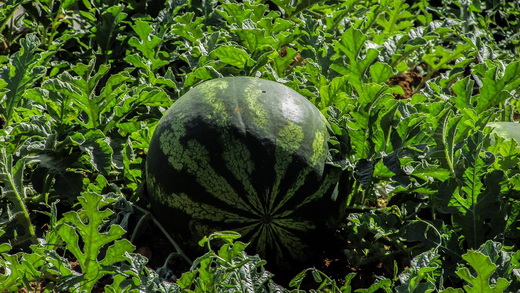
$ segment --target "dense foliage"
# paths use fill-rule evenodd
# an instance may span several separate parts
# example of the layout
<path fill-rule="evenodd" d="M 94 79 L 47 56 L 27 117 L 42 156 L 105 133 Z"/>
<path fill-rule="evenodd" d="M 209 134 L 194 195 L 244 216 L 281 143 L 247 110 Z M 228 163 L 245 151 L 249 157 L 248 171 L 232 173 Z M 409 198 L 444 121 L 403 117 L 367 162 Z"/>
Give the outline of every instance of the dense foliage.
<path fill-rule="evenodd" d="M 136 292 L 281 291 L 259 257 L 244 254 L 245 245 L 231 232 L 212 234 L 200 242 L 209 252 L 195 260 L 187 259 L 174 241 L 161 247 L 172 254 L 161 265 L 147 267 L 140 239 L 151 226 L 164 238 L 168 238 L 148 213 L 143 184 L 143 168 L 151 136 L 164 110 L 191 88 L 205 80 L 229 76 L 255 76 L 285 84 L 311 100 L 332 123 L 331 160 L 343 173 L 342 188 L 349 213 L 337 235 L 341 246 L 285 285 L 289 289 L 311 288 L 339 292 L 435 292 L 515 292 L 520 290 L 520 138 L 520 59 L 520 4 L 516 1 L 451 1 L 357 0 L 329 1 L 287 0 L 227 1 L 167 0 L 162 1 L 102 0 L 10 0 L 0 3 L 0 84 L 0 291 L 75 292 Z M 219 248 L 211 244 L 216 239 L 225 244 Z"/>

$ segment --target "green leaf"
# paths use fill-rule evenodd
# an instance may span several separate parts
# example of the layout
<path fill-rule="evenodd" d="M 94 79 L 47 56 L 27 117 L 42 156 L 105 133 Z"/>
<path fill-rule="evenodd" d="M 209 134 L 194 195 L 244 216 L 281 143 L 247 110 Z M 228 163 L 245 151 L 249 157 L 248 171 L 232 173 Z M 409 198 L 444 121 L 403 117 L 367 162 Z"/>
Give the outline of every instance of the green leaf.
<path fill-rule="evenodd" d="M 58 174 L 55 174 L 55 179 L 53 187 L 57 194 L 66 198 L 75 199 L 81 192 L 83 188 L 83 182 L 84 176 L 79 173 L 67 171 L 63 171 L 63 170 L 56 170 Z"/>
<path fill-rule="evenodd" d="M 56 109 L 52 112 L 62 117 L 73 119 L 87 129 L 99 129 L 105 134 L 133 113 L 141 106 L 167 106 L 171 105 L 171 100 L 163 89 L 147 84 L 136 86 L 129 86 L 135 80 L 126 70 L 107 77 L 109 66 L 103 64 L 96 70 L 95 65 L 92 61 L 89 65 L 77 64 L 72 68 L 77 76 L 72 75 L 67 71 L 61 74 L 57 78 L 47 80 L 42 86 L 48 92 L 35 91 L 31 93 L 50 109 Z M 129 55 L 125 60 L 132 62 L 142 62 L 133 66 L 141 64 L 148 71 L 148 66 L 143 63 L 142 57 L 135 55 Z M 159 84 L 162 83 L 176 87 L 172 82 L 164 78 L 155 78 L 151 72 L 152 82 Z M 70 100 L 76 107 L 69 107 L 65 106 Z M 104 84 L 101 84 L 101 79 L 104 79 Z M 79 112 L 75 116 L 75 111 Z"/>
<path fill-rule="evenodd" d="M 374 113 L 370 113 L 371 110 L 375 112 L 378 111 L 375 109 L 382 108 L 378 104 L 383 102 L 387 97 L 387 99 L 392 98 L 391 92 L 390 88 L 384 85 L 372 83 L 368 83 L 361 86 L 362 91 L 359 93 L 359 97 L 358 101 L 364 109 L 368 114 L 376 114 Z"/>
<path fill-rule="evenodd" d="M 102 52 L 105 57 L 106 62 L 111 52 L 114 48 L 115 41 L 118 34 L 124 27 L 120 25 L 127 16 L 127 13 L 123 12 L 124 7 L 121 5 L 117 6 L 112 6 L 104 9 L 99 18 L 95 21 L 96 25 L 95 35 L 94 39 L 95 39 Z"/>
<path fill-rule="evenodd" d="M 127 260 L 126 253 L 133 251 L 135 247 L 127 239 L 121 239 L 125 232 L 121 226 L 111 224 L 107 232 L 100 232 L 99 230 L 113 213 L 109 208 L 102 209 L 111 202 L 109 199 L 96 193 L 84 192 L 78 199 L 82 209 L 81 213 L 70 211 L 63 214 L 63 218 L 59 220 L 58 234 L 66 244 L 67 251 L 70 251 L 79 262 L 84 280 L 81 284 L 81 288 L 90 292 L 100 278 L 109 273 L 105 267 L 121 261 Z M 99 253 L 102 251 L 106 252 L 103 254 Z"/>
<path fill-rule="evenodd" d="M 154 34 L 153 35 L 154 30 L 149 22 L 142 19 L 137 19 L 132 27 L 135 32 L 138 35 L 139 39 L 133 38 L 129 40 L 129 44 L 138 48 L 147 58 L 153 57 L 154 52 L 154 48 L 160 44 L 160 38 Z"/>
<path fill-rule="evenodd" d="M 520 267 L 516 262 L 520 253 L 513 248 L 505 246 L 502 243 L 490 240 L 488 240 L 477 250 L 490 258 L 491 262 L 497 266 L 497 268 L 493 274 L 490 279 L 490 284 L 496 284 L 498 279 L 502 278 L 513 281 L 515 278 L 515 271 Z M 518 279 L 515 281 L 520 281 Z"/>
<path fill-rule="evenodd" d="M 4 243 L 0 244 L 0 254 L 2 254 L 11 250 L 12 248 L 11 244 L 7 243 Z M 6 232 L 2 229 L 0 229 L 0 237 L 2 237 L 5 233 Z"/>
<path fill-rule="evenodd" d="M 373 164 L 370 160 L 362 159 L 357 162 L 355 169 L 355 177 L 363 186 L 368 187 L 372 182 L 372 175 L 373 177 L 374 168 Z"/>
<path fill-rule="evenodd" d="M 249 54 L 245 51 L 243 49 L 231 46 L 220 46 L 215 50 L 211 53 L 215 56 L 215 58 L 226 64 L 234 66 L 238 68 L 244 68 L 250 59 Z"/>
<path fill-rule="evenodd" d="M 452 287 L 448 288 L 439 292 L 443 293 L 464 293 L 464 290 L 460 288 L 450 288 Z"/>
<path fill-rule="evenodd" d="M 412 292 L 422 292 L 427 293 L 436 291 L 436 281 L 440 267 L 439 254 L 432 250 L 423 253 L 413 258 L 410 267 L 398 276 L 402 284 L 395 288 L 397 292 L 401 293 Z"/>
<path fill-rule="evenodd" d="M 223 240 L 228 243 L 228 244 L 241 237 L 242 236 L 238 233 L 233 231 L 222 231 L 218 232 L 215 232 L 208 236 L 206 236 L 202 239 L 200 240 L 198 244 L 202 247 L 206 245 L 207 243 L 209 246 L 210 241 L 214 240 L 215 239 L 219 239 Z"/>
<path fill-rule="evenodd" d="M 480 94 L 475 96 L 473 99 L 477 103 L 475 111 L 480 112 L 492 107 L 496 107 L 507 99 L 511 97 L 511 93 L 519 90 L 520 86 L 520 61 L 516 61 L 508 64 L 502 76 L 498 71 L 498 66 L 494 66 L 487 71 L 486 70 L 485 76 L 482 82 L 483 84 L 480 90 Z"/>
<path fill-rule="evenodd" d="M 514 122 L 491 122 L 486 125 L 494 129 L 493 130 L 492 134 L 493 133 L 505 139 L 514 139 L 520 148 L 520 123 Z"/>
<path fill-rule="evenodd" d="M 271 42 L 269 42 L 269 38 L 264 37 L 264 30 L 258 29 L 238 29 L 234 31 L 240 38 L 241 43 L 248 51 L 253 52 L 264 47 L 269 45 L 275 41 L 271 36 Z"/>
<path fill-rule="evenodd" d="M 168 60 L 163 60 L 168 57 L 169 53 L 160 50 L 162 42 L 162 38 L 164 37 L 164 30 L 152 27 L 152 24 L 142 19 L 137 19 L 135 23 L 132 27 L 138 37 L 132 37 L 128 40 L 128 44 L 138 49 L 142 53 L 144 57 L 151 62 L 150 68 L 154 71 L 163 66 L 169 64 Z"/>
<path fill-rule="evenodd" d="M 369 288 L 365 289 L 358 289 L 354 292 L 365 293 L 370 293 L 381 292 L 383 291 L 389 293 L 393 292 L 391 286 L 392 288 L 392 281 L 389 279 L 383 279 L 377 281 L 371 285 L 370 286 Z"/>
<path fill-rule="evenodd" d="M 401 0 L 397 1 L 390 1 L 390 5 L 385 10 L 385 14 L 381 14 L 377 19 L 377 23 L 384 28 L 384 33 L 401 32 L 407 28 L 413 26 L 413 23 L 407 19 L 411 19 L 414 15 L 408 11 L 409 5 Z"/>
<path fill-rule="evenodd" d="M 29 285 L 27 280 L 35 276 L 31 274 L 30 268 L 26 267 L 22 260 L 23 254 L 19 253 L 14 255 L 2 254 L 0 261 L 0 266 L 7 270 L 2 274 L 0 274 L 0 290 L 4 292 L 15 292 L 24 287 Z"/>
<path fill-rule="evenodd" d="M 205 31 L 203 22 L 205 18 L 201 17 L 195 17 L 195 15 L 192 11 L 178 16 L 177 15 L 174 19 L 173 25 L 172 32 L 186 39 L 192 43 L 195 44 L 199 43 L 204 36 Z"/>
<path fill-rule="evenodd" d="M 458 141 L 457 140 L 457 133 L 460 132 L 459 127 L 460 123 L 462 119 L 460 116 L 456 116 L 451 110 L 443 111 L 443 115 L 439 122 L 441 123 L 436 129 L 434 136 L 439 152 L 439 158 L 443 164 L 441 166 L 447 169 L 451 172 L 451 177 L 455 177 L 455 145 Z"/>
<path fill-rule="evenodd" d="M 267 7 L 261 4 L 258 4 L 253 7 L 247 3 L 225 3 L 217 10 L 222 17 L 225 18 L 228 24 L 232 24 L 236 23 L 241 24 L 249 22 L 256 22 L 264 13 Z"/>
<path fill-rule="evenodd" d="M 473 155 L 473 157 L 463 163 L 467 166 L 462 175 L 460 185 L 456 188 L 451 196 L 449 205 L 456 208 L 459 214 L 455 216 L 454 220 L 462 227 L 462 231 L 471 248 L 475 248 L 484 243 L 487 237 L 493 237 L 500 234 L 505 223 L 505 210 L 499 196 L 500 192 L 500 183 L 505 174 L 500 170 L 489 170 L 489 162 L 487 162 L 485 157 L 481 159 L 482 154 L 477 151 Z M 469 149 L 479 149 L 469 141 Z"/>
<path fill-rule="evenodd" d="M 291 67 L 295 60 L 293 59 L 297 56 L 298 52 L 292 48 L 286 46 L 285 51 L 285 56 L 282 56 L 280 53 L 276 52 L 271 52 L 270 57 L 273 61 L 273 67 L 275 71 L 277 76 L 281 77 L 285 76 L 288 71 Z"/>
<path fill-rule="evenodd" d="M 462 258 L 467 261 L 471 268 L 475 271 L 476 275 L 473 275 L 467 267 L 458 268 L 456 274 L 469 284 L 464 286 L 464 290 L 468 293 L 495 293 L 504 292 L 511 282 L 503 278 L 498 278 L 496 284 L 492 285 L 489 281 L 497 266 L 491 262 L 490 258 L 480 252 L 472 250 L 469 250 L 466 254 L 462 255 Z"/>
<path fill-rule="evenodd" d="M 391 77 L 395 74 L 394 73 L 391 66 L 385 63 L 379 62 L 377 62 L 370 66 L 370 74 L 373 82 L 377 83 L 381 83 L 385 82 Z"/>
<path fill-rule="evenodd" d="M 15 0 L 10 0 L 6 1 L 3 1 L 2 9 L 0 9 L 0 30 L 4 30 L 4 29 L 9 22 L 12 22 L 12 17 L 14 13 L 18 10 L 20 5 L 23 4 L 19 1 Z"/>
<path fill-rule="evenodd" d="M 343 75 L 348 75 L 348 79 L 351 84 L 358 92 L 361 98 L 365 98 L 366 92 L 365 84 L 368 78 L 367 74 L 369 67 L 375 60 L 378 56 L 378 50 L 372 48 L 368 48 L 365 54 L 362 54 L 366 45 L 367 35 L 361 31 L 352 27 L 351 27 L 342 34 L 340 41 L 335 43 L 336 56 L 346 55 L 350 63 L 348 64 L 342 64 L 336 63 L 343 58 L 340 57 L 331 68 Z M 384 69 L 383 76 L 379 76 L 380 79 L 387 74 L 386 69 Z M 372 71 L 377 79 L 378 72 Z M 375 70 L 378 66 L 382 68 L 386 66 L 376 65 Z"/>
<path fill-rule="evenodd" d="M 357 29 L 352 27 L 343 33 L 339 42 L 337 42 L 335 47 L 342 51 L 349 59 L 352 63 L 360 57 L 361 50 L 364 46 L 365 41 L 367 38 L 367 36 Z"/>
<path fill-rule="evenodd" d="M 442 46 L 435 46 L 433 52 L 424 55 L 423 59 L 431 68 L 431 72 L 434 72 L 442 68 L 447 68 L 451 66 L 447 65 L 452 62 L 461 57 L 465 57 L 468 58 L 468 50 L 473 46 L 470 44 L 461 43 L 463 44 L 458 44 L 454 50 L 450 50 Z"/>
<path fill-rule="evenodd" d="M 5 120 L 8 124 L 13 116 L 16 108 L 19 104 L 27 88 L 32 87 L 36 81 L 40 79 L 46 72 L 46 68 L 40 65 L 42 54 L 36 54 L 36 51 L 40 44 L 39 40 L 35 34 L 28 34 L 25 38 L 20 41 L 21 49 L 10 58 L 10 63 L 6 66 L 0 68 L 0 78 L 3 79 L 6 85 L 5 89 L 9 90 L 4 97 L 0 97 L 0 110 L 3 114 Z"/>
<path fill-rule="evenodd" d="M 128 264 L 122 265 L 113 276 L 114 282 L 110 285 L 104 287 L 105 292 L 117 293 L 122 292 L 134 292 L 134 290 L 138 290 L 138 292 L 170 292 L 174 293 L 181 292 L 178 283 L 181 283 L 181 278 L 177 279 L 177 283 L 173 283 L 160 277 L 158 273 L 152 269 L 148 268 L 147 266 L 148 259 L 145 257 L 137 253 L 125 253 L 125 255 L 128 259 Z M 122 288 L 127 289 L 122 291 Z"/>
<path fill-rule="evenodd" d="M 471 101 L 473 93 L 474 81 L 468 77 L 466 77 L 456 82 L 453 86 L 452 89 L 455 94 L 455 96 L 452 100 L 456 106 L 459 110 L 467 108 L 472 108 L 472 101 Z"/>
<path fill-rule="evenodd" d="M 295 16 L 301 12 L 315 4 L 324 1 L 322 0 L 304 0 L 296 1 L 278 0 L 274 0 L 273 3 L 279 6 L 279 8 L 283 10 L 287 16 L 287 18 L 291 18 Z"/>
<path fill-rule="evenodd" d="M 77 108 L 87 115 L 87 119 L 78 117 L 77 121 L 87 128 L 95 128 L 99 127 L 101 118 L 100 111 L 107 102 L 102 99 L 105 97 L 96 98 L 96 92 L 99 82 L 109 70 L 109 65 L 102 65 L 96 70 L 94 61 L 91 61 L 88 65 L 80 63 L 73 66 L 72 68 L 76 76 L 71 75 L 68 71 L 59 75 L 57 79 L 51 79 L 47 81 L 42 85 L 45 89 L 59 93 L 71 100 Z"/>
<path fill-rule="evenodd" d="M 71 138 L 73 142 L 77 143 L 82 151 L 86 153 L 88 161 L 90 161 L 91 165 L 99 172 L 104 175 L 106 175 L 110 172 L 112 164 L 112 160 L 113 150 L 108 141 L 107 137 L 99 130 L 91 130 L 83 135 L 79 133 L 74 134 Z"/>
<path fill-rule="evenodd" d="M 424 180 L 428 180 L 430 178 L 429 177 L 437 179 L 442 182 L 443 182 L 451 177 L 451 173 L 446 169 L 438 166 L 432 165 L 434 166 L 425 166 L 427 167 L 420 166 L 414 169 L 412 173 L 413 176 L 415 176 Z"/>
<path fill-rule="evenodd" d="M 323 109 L 333 105 L 342 111 L 347 111 L 355 107 L 356 101 L 348 96 L 347 81 L 347 77 L 343 76 L 338 76 L 333 79 L 329 83 L 324 85 L 320 87 L 320 107 Z"/>
<path fill-rule="evenodd" d="M 0 253 L 0 266 L 3 270 L 0 274 L 0 291 L 5 292 L 16 292 L 23 288 L 30 288 L 32 284 L 41 280 L 43 276 L 50 275 L 59 280 L 63 276 L 78 275 L 70 267 L 68 260 L 61 256 L 54 250 L 58 239 L 54 237 L 56 233 L 52 230 L 44 234 L 45 238 L 37 244 L 30 245 L 31 252 L 23 252 L 10 255 L 4 252 Z M 0 245 L 4 248 L 11 245 L 7 244 Z M 0 236 L 4 233 L 0 230 Z"/>
<path fill-rule="evenodd" d="M 32 223 L 25 202 L 27 197 L 25 184 L 24 183 L 24 171 L 26 163 L 26 159 L 24 158 L 20 159 L 14 163 L 14 159 L 12 155 L 7 155 L 7 151 L 4 147 L 0 147 L 0 184 L 0 198 L 9 201 L 12 206 L 10 209 L 10 221 L 16 221 L 22 228 L 22 230 L 15 240 L 20 241 L 26 240 L 35 241 L 36 239 L 35 228 Z"/>

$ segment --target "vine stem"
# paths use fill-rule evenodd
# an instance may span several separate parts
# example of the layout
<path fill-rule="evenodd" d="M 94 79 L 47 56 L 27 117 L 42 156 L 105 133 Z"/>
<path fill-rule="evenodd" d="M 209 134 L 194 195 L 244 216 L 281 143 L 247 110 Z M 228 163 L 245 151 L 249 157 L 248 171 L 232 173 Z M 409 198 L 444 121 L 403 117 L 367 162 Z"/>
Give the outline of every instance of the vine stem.
<path fill-rule="evenodd" d="M 23 186 L 17 184 L 16 180 L 13 175 L 12 165 L 13 161 L 12 156 L 7 156 L 5 149 L 2 149 L 1 156 L 2 154 L 2 160 L 4 163 L 4 169 L 1 173 L 5 179 L 3 180 L 6 185 L 6 198 L 14 205 L 14 210 L 19 213 L 14 215 L 14 217 L 17 217 L 20 224 L 24 227 L 25 231 L 28 235 L 28 239 L 23 239 L 19 242 L 23 242 L 29 239 L 34 244 L 36 240 L 35 228 L 31 221 L 29 213 L 26 206 L 24 202 L 25 196 L 19 191 L 23 191 Z M 23 168 L 25 164 L 25 160 L 23 159 L 16 163 L 23 164 L 20 166 L 16 166 L 17 169 L 22 168 L 16 173 L 23 173 Z"/>
<path fill-rule="evenodd" d="M 166 230 L 150 212 L 136 205 L 131 205 L 134 207 L 144 213 L 144 215 L 142 219 L 149 217 L 151 218 L 154 223 L 161 231 L 168 240 L 173 246 L 177 253 L 182 256 L 184 260 L 185 260 L 189 263 L 188 264 L 192 265 L 193 263 L 185 254 L 181 248 Z M 141 221 L 138 222 L 141 223 Z"/>

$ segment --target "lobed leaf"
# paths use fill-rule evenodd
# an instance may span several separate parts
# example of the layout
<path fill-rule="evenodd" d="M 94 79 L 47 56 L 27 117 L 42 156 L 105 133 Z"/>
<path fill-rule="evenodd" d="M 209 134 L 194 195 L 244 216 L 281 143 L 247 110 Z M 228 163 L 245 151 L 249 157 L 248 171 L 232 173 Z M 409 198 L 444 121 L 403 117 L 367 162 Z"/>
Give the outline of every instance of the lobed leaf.
<path fill-rule="evenodd" d="M 497 279 L 497 283 L 493 285 L 489 283 L 492 274 L 496 270 L 497 266 L 491 262 L 490 258 L 477 251 L 470 250 L 461 257 L 467 261 L 471 268 L 475 271 L 476 275 L 471 274 L 471 273 L 467 267 L 459 268 L 455 273 L 469 284 L 464 286 L 464 290 L 468 293 L 479 292 L 504 292 L 511 282 L 503 278 Z"/>
<path fill-rule="evenodd" d="M 497 107 L 507 99 L 511 97 L 512 94 L 517 94 L 520 87 L 520 60 L 507 65 L 503 74 L 499 74 L 499 66 L 494 66 L 487 71 L 486 70 L 485 76 L 482 82 L 482 87 L 480 90 L 480 94 L 475 96 L 473 99 L 476 103 L 475 111 L 480 112 L 492 107 Z"/>
<path fill-rule="evenodd" d="M 90 291 L 98 280 L 108 273 L 106 267 L 113 264 L 127 259 L 125 253 L 130 252 L 135 248 L 127 239 L 120 239 L 125 232 L 121 226 L 117 225 L 111 225 L 107 232 L 102 232 L 99 231 L 108 217 L 114 213 L 108 209 L 100 210 L 110 202 L 107 198 L 92 192 L 84 192 L 78 199 L 83 209 L 82 214 L 72 211 L 65 213 L 59 223 L 58 234 L 66 244 L 66 248 L 70 251 L 79 262 L 84 280 L 81 284 L 81 288 Z M 100 259 L 100 251 L 105 251 L 103 259 Z"/>
<path fill-rule="evenodd" d="M 26 90 L 30 87 L 45 74 L 46 68 L 40 65 L 43 56 L 35 53 L 41 42 L 35 34 L 30 34 L 20 41 L 21 49 L 10 58 L 9 64 L 0 68 L 0 77 L 7 91 L 4 97 L 0 98 L 0 109 L 6 122 L 10 122 L 13 117 L 15 111 L 23 97 Z"/>

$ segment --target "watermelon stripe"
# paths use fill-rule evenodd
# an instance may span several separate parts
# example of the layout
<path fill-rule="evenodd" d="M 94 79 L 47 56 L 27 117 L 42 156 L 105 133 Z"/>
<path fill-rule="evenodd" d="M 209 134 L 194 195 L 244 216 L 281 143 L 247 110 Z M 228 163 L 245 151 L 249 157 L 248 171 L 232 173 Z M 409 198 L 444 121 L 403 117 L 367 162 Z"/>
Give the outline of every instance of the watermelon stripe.
<path fill-rule="evenodd" d="M 271 212 L 275 210 L 275 206 L 279 200 L 280 190 L 280 185 L 285 176 L 289 166 L 293 160 L 292 156 L 288 156 L 287 153 L 292 153 L 299 148 L 304 137 L 304 135 L 301 127 L 290 122 L 282 128 L 278 133 L 278 137 L 276 141 L 275 160 L 275 164 L 274 169 L 276 178 L 269 196 L 269 203 L 268 212 Z M 286 196 L 285 199 L 289 200 L 290 196 Z"/>
<path fill-rule="evenodd" d="M 300 191 L 302 186 L 305 184 L 305 180 L 306 180 L 309 174 L 313 169 L 311 168 L 305 168 L 299 172 L 297 179 L 296 179 L 291 187 L 283 194 L 282 195 L 281 193 L 282 197 L 278 202 L 279 203 L 275 206 L 277 207 L 272 208 L 272 213 L 277 213 L 281 210 L 280 209 L 284 208 L 287 203 Z"/>
<path fill-rule="evenodd" d="M 242 224 L 244 228 L 249 227 L 254 230 L 258 225 L 258 221 L 249 219 L 232 212 L 228 212 L 224 210 L 215 207 L 215 206 L 193 201 L 189 196 L 184 193 L 174 194 L 174 196 L 171 195 L 162 190 L 159 185 L 153 184 L 155 180 L 150 176 L 150 185 L 155 187 L 153 191 L 156 194 L 161 194 L 160 198 L 163 200 L 162 203 L 185 211 L 189 213 L 193 213 L 194 217 L 193 218 L 197 220 L 211 220 L 212 222 L 233 223 L 238 223 Z"/>
<path fill-rule="evenodd" d="M 178 121 L 173 123 L 173 130 L 164 130 L 163 134 L 160 138 L 162 149 L 167 156 L 171 165 L 179 171 L 183 169 L 188 173 L 194 175 L 198 184 L 205 188 L 207 192 L 230 206 L 238 208 L 246 212 L 251 211 L 251 206 L 241 199 L 225 178 L 218 174 L 212 167 L 209 161 L 209 151 L 200 143 L 192 139 L 187 141 L 184 146 L 180 144 L 185 131 L 181 130 L 175 131 Z M 170 147 L 164 147 L 165 145 Z"/>
<path fill-rule="evenodd" d="M 251 183 L 250 179 L 255 168 L 250 152 L 243 143 L 242 143 L 228 134 L 224 137 L 223 142 L 224 146 L 223 157 L 227 168 L 242 185 L 245 191 L 245 195 L 249 202 L 249 206 L 252 213 L 260 218 L 262 211 L 262 204 L 256 190 Z"/>
<path fill-rule="evenodd" d="M 286 255 L 290 255 L 292 259 L 304 259 L 308 257 L 304 252 L 308 251 L 309 243 L 302 242 L 301 233 L 295 233 L 294 230 L 301 232 L 308 231 L 316 228 L 311 222 L 307 221 L 300 221 L 289 219 L 285 219 L 278 222 L 282 227 L 277 228 L 279 235 L 273 242 L 280 246 L 280 250 L 285 250 L 284 253 Z"/>
<path fill-rule="evenodd" d="M 287 158 L 287 153 L 292 153 L 300 147 L 303 139 L 304 138 L 304 134 L 301 126 L 297 125 L 292 122 L 290 122 L 280 130 L 278 134 L 278 137 L 276 141 L 277 151 L 284 151 L 283 155 Z"/>
<path fill-rule="evenodd" d="M 315 133 L 312 145 L 313 152 L 310 158 L 310 167 L 305 168 L 300 171 L 296 179 L 293 184 L 286 192 L 282 198 L 278 203 L 276 207 L 271 209 L 273 213 L 275 213 L 282 209 L 286 203 L 294 197 L 305 183 L 308 176 L 317 164 L 325 159 L 326 155 L 326 151 L 323 149 L 326 147 L 326 143 L 324 133 L 317 131 Z M 305 204 L 308 204 L 311 200 L 320 198 L 324 194 L 315 194 L 316 196 L 306 199 Z M 294 145 L 295 149 L 301 145 L 301 141 Z M 300 126 L 299 131 L 303 137 L 303 132 Z M 296 129 L 289 130 L 292 132 L 296 131 Z M 278 143 L 283 147 L 283 142 Z"/>
<path fill-rule="evenodd" d="M 240 216 L 235 213 L 225 211 L 221 209 L 218 209 L 211 205 L 206 204 L 193 201 L 191 198 L 184 193 L 180 193 L 175 195 L 178 200 L 168 200 L 166 203 L 173 207 L 184 210 L 189 213 L 194 213 L 192 214 L 197 215 L 192 218 L 199 220 L 211 220 L 211 221 L 227 223 L 228 222 L 246 224 L 250 224 L 252 221 Z"/>
<path fill-rule="evenodd" d="M 174 119 L 171 123 L 171 130 L 167 129 L 165 130 L 163 135 L 159 138 L 160 144 L 161 149 L 167 157 L 170 164 L 178 171 L 182 170 L 184 166 L 182 162 L 178 157 L 183 157 L 185 153 L 182 146 L 179 141 L 178 137 L 185 136 L 186 132 L 183 121 L 184 117 L 180 114 L 175 121 Z"/>
<path fill-rule="evenodd" d="M 209 153 L 201 144 L 193 140 L 188 142 L 188 152 L 195 153 L 199 150 L 205 150 L 205 153 L 197 152 L 201 156 L 191 158 L 195 168 L 187 170 L 188 173 L 194 175 L 198 183 L 211 195 L 230 206 L 235 207 L 246 212 L 250 212 L 251 210 L 250 205 L 241 198 L 230 185 L 227 180 L 216 172 L 210 164 L 208 159 Z"/>
<path fill-rule="evenodd" d="M 250 234 L 255 232 L 253 231 L 257 231 L 261 228 L 262 224 L 261 222 L 256 219 L 250 222 L 252 223 L 248 223 L 244 225 L 237 227 L 236 230 L 238 232 L 242 235 L 244 236 L 247 235 L 252 235 Z"/>
<path fill-rule="evenodd" d="M 324 162 L 327 155 L 327 145 L 324 132 L 316 132 L 312 144 L 312 148 L 313 152 L 310 159 L 310 163 L 314 168 L 318 163 L 322 163 Z"/>
<path fill-rule="evenodd" d="M 225 90 L 229 87 L 229 83 L 222 80 L 215 80 L 210 83 L 204 83 L 199 86 L 200 90 L 203 94 L 205 104 L 213 108 L 211 113 L 207 118 L 214 120 L 214 123 L 219 126 L 228 126 L 228 119 L 227 110 L 225 102 L 221 97 L 220 93 Z"/>
<path fill-rule="evenodd" d="M 335 176 L 330 175 L 326 177 L 322 184 L 320 185 L 319 189 L 310 196 L 306 197 L 304 201 L 297 205 L 297 207 L 302 207 L 311 203 L 312 202 L 324 197 L 325 194 L 330 193 L 330 189 L 335 185 L 337 184 L 338 180 Z M 330 198 L 335 199 L 336 194 L 332 194 Z"/>
<path fill-rule="evenodd" d="M 248 109 L 247 113 L 252 116 L 253 124 L 257 127 L 261 129 L 268 129 L 269 120 L 267 112 L 262 106 L 262 102 L 258 99 L 262 96 L 262 91 L 257 88 L 258 84 L 254 82 L 251 82 L 248 87 L 244 88 L 244 93 L 239 93 L 244 95 L 246 104 Z"/>
<path fill-rule="evenodd" d="M 299 236 L 295 234 L 292 228 L 300 228 L 296 230 L 304 231 L 315 228 L 309 221 L 296 221 L 288 219 L 279 219 L 268 225 L 262 225 L 261 227 L 251 238 L 256 240 L 256 251 L 261 254 L 267 254 L 266 248 L 273 249 L 277 251 L 280 254 L 291 253 L 291 258 L 300 259 L 307 257 L 301 252 L 306 250 L 307 245 L 301 241 Z"/>

